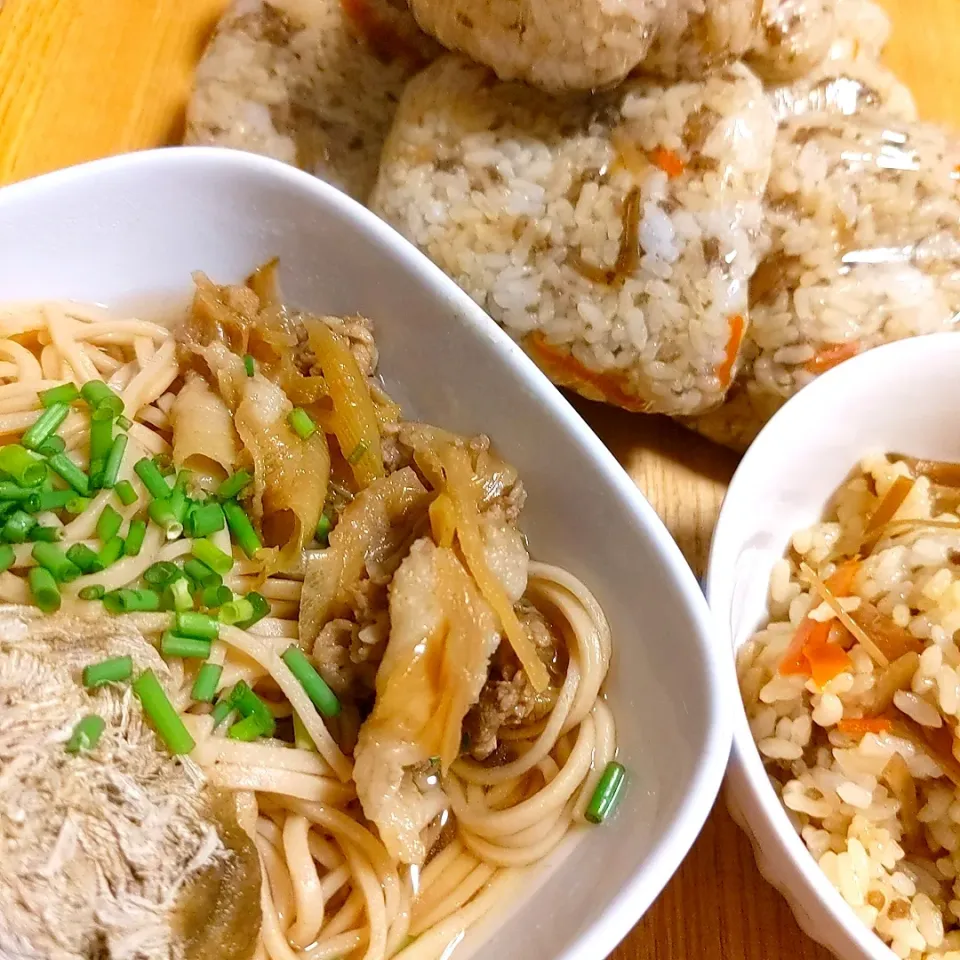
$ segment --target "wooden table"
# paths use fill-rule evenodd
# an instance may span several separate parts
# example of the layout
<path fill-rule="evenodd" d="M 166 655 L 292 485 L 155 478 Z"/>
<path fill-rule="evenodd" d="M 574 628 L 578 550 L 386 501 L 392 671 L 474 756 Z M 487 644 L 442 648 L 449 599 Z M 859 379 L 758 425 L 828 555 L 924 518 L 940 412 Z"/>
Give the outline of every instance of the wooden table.
<path fill-rule="evenodd" d="M 88 159 L 178 141 L 193 67 L 209 34 L 226 0 L 4 0 L 0 0 L 0 183 L 14 181 Z M 827 954 L 801 934 L 781 898 L 758 876 L 748 844 L 719 805 L 682 869 L 614 957 L 619 960 L 826 960 Z M 583 402 L 579 408 L 654 505 L 698 574 L 702 571 L 722 492 L 736 465 L 736 458 L 662 419 L 623 414 Z M 911 85 L 925 118 L 960 122 L 960 6 L 957 0 L 881 0 L 893 16 L 895 26 L 887 62 Z"/>

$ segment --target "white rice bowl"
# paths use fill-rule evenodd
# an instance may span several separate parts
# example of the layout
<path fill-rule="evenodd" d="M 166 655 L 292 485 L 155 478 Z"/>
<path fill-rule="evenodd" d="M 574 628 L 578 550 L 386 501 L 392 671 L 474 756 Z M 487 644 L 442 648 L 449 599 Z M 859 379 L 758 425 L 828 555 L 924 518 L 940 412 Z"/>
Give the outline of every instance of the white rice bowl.
<path fill-rule="evenodd" d="M 772 782 L 808 850 L 863 924 L 874 930 L 899 958 L 957 960 L 960 944 L 960 774 L 955 735 L 933 747 L 960 719 L 960 650 L 953 636 L 960 628 L 960 520 L 957 514 L 958 491 L 933 486 L 926 476 L 918 476 L 894 515 L 896 521 L 936 519 L 952 526 L 930 527 L 921 523 L 886 526 L 871 552 L 864 529 L 899 477 L 915 478 L 908 464 L 873 455 L 865 459 L 833 499 L 823 522 L 794 533 L 787 557 L 775 565 L 770 579 L 769 622 L 737 652 L 740 686 L 752 733 Z M 814 678 L 795 668 L 797 629 L 817 621 L 831 627 L 830 642 L 846 649 L 848 663 Z M 825 582 L 859 546 L 865 555 L 845 589 L 835 588 L 839 604 L 877 643 L 866 647 L 837 624 L 835 611 L 811 585 L 803 563 Z"/>

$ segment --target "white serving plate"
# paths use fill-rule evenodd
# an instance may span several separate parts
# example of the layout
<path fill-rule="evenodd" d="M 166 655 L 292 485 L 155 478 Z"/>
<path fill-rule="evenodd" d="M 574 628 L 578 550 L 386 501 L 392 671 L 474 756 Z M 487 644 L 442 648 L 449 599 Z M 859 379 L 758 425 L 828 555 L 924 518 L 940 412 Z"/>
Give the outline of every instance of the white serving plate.
<path fill-rule="evenodd" d="M 596 960 L 608 954 L 643 914 L 675 870 L 701 828 L 715 797 L 728 755 L 732 670 L 714 642 L 706 603 L 693 576 L 659 519 L 604 446 L 515 344 L 439 270 L 367 210 L 313 177 L 266 158 L 220 149 L 178 148 L 122 156 L 57 173 L 0 190 L 0 300 L 67 298 L 113 305 L 185 299 L 193 270 L 202 269 L 218 282 L 236 282 L 269 256 L 280 255 L 282 287 L 289 302 L 316 311 L 364 314 L 374 319 L 385 381 L 409 413 L 462 432 L 489 432 L 501 453 L 517 466 L 530 494 L 523 520 L 535 556 L 568 567 L 596 593 L 612 624 L 616 650 L 608 689 L 618 724 L 621 757 L 632 778 L 617 817 L 588 834 L 478 953 L 488 960 Z"/>
<path fill-rule="evenodd" d="M 706 592 L 729 658 L 767 618 L 767 593 L 771 568 L 784 554 L 793 532 L 820 520 L 828 500 L 862 456 L 874 452 L 898 452 L 937 459 L 960 460 L 960 430 L 957 425 L 960 397 L 960 336 L 946 332 L 883 346 L 843 363 L 802 390 L 774 416 L 745 455 L 725 497 L 711 547 Z M 734 715 L 734 742 L 725 795 L 732 814 L 751 840 L 761 874 L 784 894 L 804 931 L 844 960 L 889 960 L 895 955 L 858 920 L 837 891 L 830 885 L 792 827 L 766 775 L 738 695 Z"/>

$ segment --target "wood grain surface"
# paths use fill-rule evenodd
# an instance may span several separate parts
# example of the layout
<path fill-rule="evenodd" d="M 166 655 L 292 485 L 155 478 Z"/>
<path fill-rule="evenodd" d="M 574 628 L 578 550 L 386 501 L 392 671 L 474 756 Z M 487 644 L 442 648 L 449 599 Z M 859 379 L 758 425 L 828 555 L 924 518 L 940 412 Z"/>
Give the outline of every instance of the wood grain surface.
<path fill-rule="evenodd" d="M 10 182 L 89 159 L 178 141 L 192 69 L 226 0 L 0 0 L 0 183 Z M 828 955 L 800 932 L 781 898 L 759 878 L 748 844 L 719 805 L 681 870 L 614 957 L 621 960 L 824 960 Z M 702 572 L 720 500 L 737 458 L 660 418 L 625 414 L 576 400 L 578 407 L 657 509 L 698 575 Z M 960 124 L 960 0 L 881 0 L 893 18 L 894 29 L 886 60 L 912 88 L 924 117 Z"/>

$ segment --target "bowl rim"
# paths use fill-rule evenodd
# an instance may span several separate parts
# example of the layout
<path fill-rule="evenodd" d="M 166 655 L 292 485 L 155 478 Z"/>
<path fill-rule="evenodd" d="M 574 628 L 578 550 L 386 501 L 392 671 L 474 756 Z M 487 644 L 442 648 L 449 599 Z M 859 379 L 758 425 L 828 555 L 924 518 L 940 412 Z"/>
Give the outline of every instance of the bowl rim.
<path fill-rule="evenodd" d="M 409 271 L 415 274 L 456 317 L 494 345 L 510 372 L 530 384 L 534 402 L 547 405 L 594 462 L 608 484 L 624 499 L 653 545 L 658 562 L 668 568 L 695 627 L 693 640 L 699 650 L 710 700 L 706 710 L 706 733 L 683 800 L 670 814 L 671 824 L 652 842 L 649 857 L 637 864 L 630 879 L 600 911 L 594 923 L 582 931 L 556 960 L 595 960 L 610 953 L 630 932 L 675 873 L 700 832 L 718 794 L 729 756 L 732 733 L 729 689 L 736 679 L 729 660 L 717 647 L 715 624 L 698 581 L 662 520 L 618 461 L 559 391 L 511 338 L 460 287 L 401 235 L 364 206 L 318 178 L 272 158 L 222 147 L 173 146 L 128 153 L 75 165 L 0 188 L 0 215 L 8 202 L 32 203 L 50 191 L 89 189 L 92 183 L 102 184 L 115 175 L 132 172 L 168 178 L 192 167 L 238 171 L 253 178 L 281 180 L 306 195 L 317 208 L 331 208 L 347 219 L 372 242 L 387 245 Z"/>
<path fill-rule="evenodd" d="M 874 931 L 865 926 L 830 882 L 794 828 L 783 805 L 769 781 L 752 734 L 736 676 L 736 652 L 729 625 L 729 596 L 718 596 L 727 586 L 725 565 L 730 566 L 729 531 L 734 525 L 728 505 L 744 498 L 741 489 L 749 490 L 749 477 L 762 470 L 783 432 L 790 429 L 805 409 L 836 390 L 846 379 L 859 378 L 862 383 L 872 369 L 886 370 L 895 363 L 905 370 L 922 370 L 921 359 L 933 352 L 960 352 L 960 339 L 952 332 L 936 332 L 881 345 L 856 356 L 821 375 L 788 400 L 764 426 L 740 462 L 724 496 L 708 555 L 705 595 L 724 641 L 724 653 L 734 670 L 733 740 L 730 767 L 731 780 L 737 779 L 736 786 L 748 792 L 757 803 L 759 815 L 775 834 L 781 850 L 789 854 L 792 873 L 779 872 L 777 887 L 795 910 L 798 905 L 792 901 L 796 889 L 815 898 L 867 958 L 886 960 L 895 956 Z M 851 466 L 857 462 L 856 453 L 851 453 Z"/>

